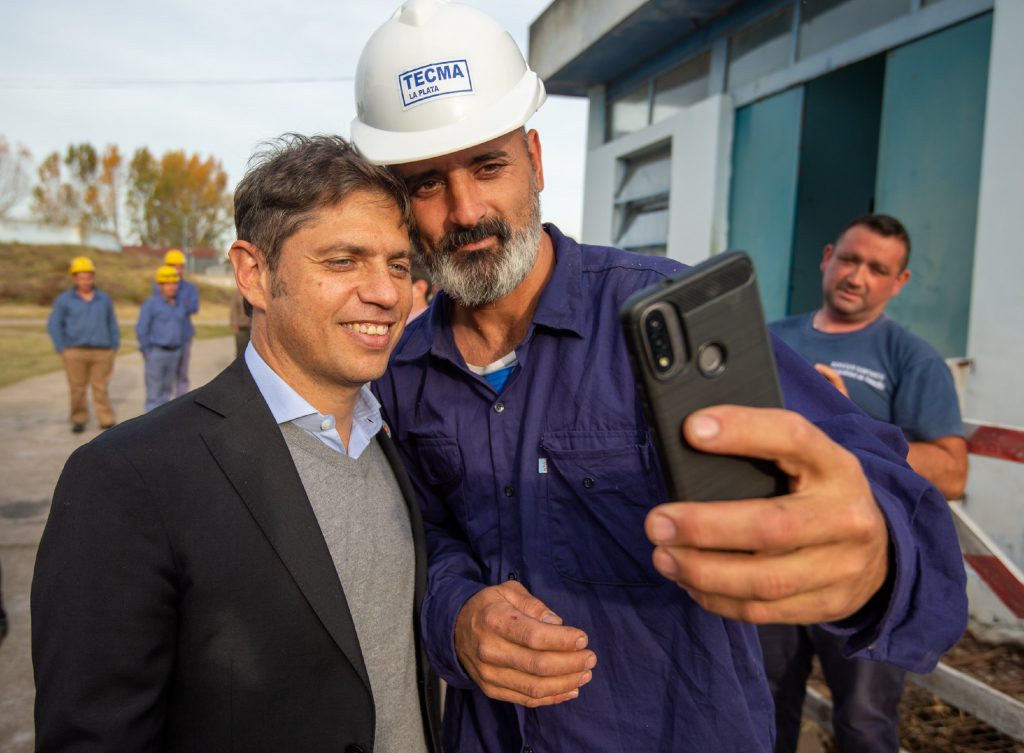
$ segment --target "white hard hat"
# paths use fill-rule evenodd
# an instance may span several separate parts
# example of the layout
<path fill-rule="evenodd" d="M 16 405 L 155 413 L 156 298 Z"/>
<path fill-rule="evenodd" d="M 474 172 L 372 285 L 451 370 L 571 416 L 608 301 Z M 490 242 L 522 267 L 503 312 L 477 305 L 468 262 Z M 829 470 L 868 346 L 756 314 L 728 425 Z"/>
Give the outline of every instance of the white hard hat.
<path fill-rule="evenodd" d="M 544 101 L 546 95 L 542 81 L 527 65 L 513 38 L 490 16 L 472 7 L 443 0 L 407 0 L 365 45 L 357 67 L 355 85 L 357 116 L 350 129 L 353 142 L 370 161 L 380 164 L 400 164 L 448 154 L 485 142 L 523 126 Z"/>

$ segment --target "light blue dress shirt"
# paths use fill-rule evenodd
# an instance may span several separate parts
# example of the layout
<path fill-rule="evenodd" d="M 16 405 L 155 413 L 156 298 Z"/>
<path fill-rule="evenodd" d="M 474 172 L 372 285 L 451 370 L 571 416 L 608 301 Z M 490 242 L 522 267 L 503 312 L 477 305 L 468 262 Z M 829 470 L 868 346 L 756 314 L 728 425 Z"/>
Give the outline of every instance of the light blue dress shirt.
<path fill-rule="evenodd" d="M 250 342 L 245 351 L 245 361 L 277 424 L 291 423 L 307 432 L 335 451 L 355 459 L 366 449 L 383 424 L 379 403 L 366 384 L 359 392 L 353 414 L 349 445 L 347 451 L 337 430 L 335 416 L 321 414 L 303 398 L 280 376 L 268 366 Z"/>

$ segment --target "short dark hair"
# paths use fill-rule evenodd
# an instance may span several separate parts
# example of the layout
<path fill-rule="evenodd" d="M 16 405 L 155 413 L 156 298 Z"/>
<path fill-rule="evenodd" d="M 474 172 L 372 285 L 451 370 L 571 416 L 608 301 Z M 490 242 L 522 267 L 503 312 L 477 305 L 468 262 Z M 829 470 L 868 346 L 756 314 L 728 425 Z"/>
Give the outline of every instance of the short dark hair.
<path fill-rule="evenodd" d="M 864 227 L 877 234 L 887 238 L 894 237 L 900 240 L 906 248 L 900 272 L 908 266 L 911 250 L 911 240 L 908 232 L 903 224 L 899 220 L 892 216 L 884 214 L 864 214 L 853 219 L 839 234 L 834 242 L 835 246 L 846 232 L 855 227 Z"/>
<path fill-rule="evenodd" d="M 284 242 L 306 224 L 316 210 L 336 204 L 357 190 L 376 193 L 395 202 L 409 231 L 410 239 L 415 237 L 411 205 L 404 184 L 383 167 L 373 165 L 360 155 L 354 146 L 340 136 L 326 135 L 306 136 L 294 133 L 287 133 L 267 143 L 250 159 L 246 174 L 236 188 L 234 196 L 234 214 L 237 238 L 251 243 L 261 251 L 270 271 L 275 272 Z"/>

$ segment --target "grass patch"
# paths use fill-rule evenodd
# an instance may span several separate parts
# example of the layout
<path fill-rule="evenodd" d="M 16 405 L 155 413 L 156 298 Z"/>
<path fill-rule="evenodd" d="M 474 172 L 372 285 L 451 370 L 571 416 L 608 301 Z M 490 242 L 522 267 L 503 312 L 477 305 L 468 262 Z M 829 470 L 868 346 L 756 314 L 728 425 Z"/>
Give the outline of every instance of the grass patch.
<path fill-rule="evenodd" d="M 33 327 L 23 326 L 12 327 L 3 325 L 0 329 L 0 386 L 5 386 L 29 377 L 62 369 L 62 361 L 55 352 L 44 326 Z"/>

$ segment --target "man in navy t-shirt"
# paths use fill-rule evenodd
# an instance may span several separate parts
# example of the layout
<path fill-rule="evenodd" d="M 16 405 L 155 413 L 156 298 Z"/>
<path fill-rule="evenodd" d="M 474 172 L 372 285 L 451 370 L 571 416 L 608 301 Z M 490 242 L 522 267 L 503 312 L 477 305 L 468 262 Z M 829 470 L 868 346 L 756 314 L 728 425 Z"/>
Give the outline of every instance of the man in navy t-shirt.
<path fill-rule="evenodd" d="M 931 345 L 883 315 L 886 306 L 909 279 L 910 236 L 899 221 L 887 215 L 865 215 L 854 219 L 822 254 L 823 304 L 819 310 L 787 318 L 771 325 L 772 331 L 813 365 L 828 380 L 870 416 L 900 426 L 909 442 L 908 463 L 951 500 L 963 495 L 967 470 L 967 450 L 954 382 L 944 361 Z M 766 626 L 759 630 L 776 708 L 777 734 L 776 753 L 796 751 L 805 686 L 813 654 L 818 654 L 834 699 L 833 723 L 840 750 L 898 751 L 898 710 L 903 684 L 903 670 L 888 664 L 842 657 L 842 640 L 814 626 Z"/>

